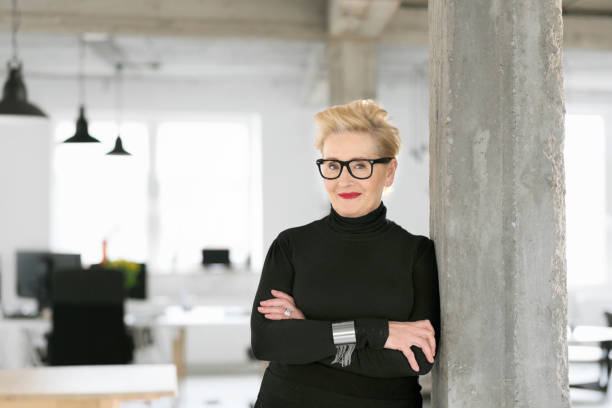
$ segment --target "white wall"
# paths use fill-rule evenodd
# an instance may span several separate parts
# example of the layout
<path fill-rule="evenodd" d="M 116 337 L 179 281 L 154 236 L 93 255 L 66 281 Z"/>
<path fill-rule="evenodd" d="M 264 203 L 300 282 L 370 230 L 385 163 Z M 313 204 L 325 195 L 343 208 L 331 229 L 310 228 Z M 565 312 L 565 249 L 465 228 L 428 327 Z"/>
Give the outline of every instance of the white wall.
<path fill-rule="evenodd" d="M 0 298 L 5 300 L 3 304 L 9 303 L 14 296 L 16 283 L 14 271 L 16 262 L 15 249 L 49 249 L 50 225 L 49 221 L 50 207 L 50 180 L 49 175 L 51 152 L 48 123 L 37 119 L 15 119 L 6 117 L 0 120 L 0 266 L 2 282 L 2 292 Z"/>
<path fill-rule="evenodd" d="M 612 267 L 612 91 L 584 90 L 574 86 L 566 86 L 566 114 L 594 114 L 601 115 L 604 120 L 604 124 L 606 159 L 605 181 L 606 185 L 605 197 L 606 203 L 606 240 L 607 270 L 606 275 L 607 281 L 602 285 L 587 285 L 569 289 L 568 319 L 570 323 L 604 325 L 608 323 L 604 320 L 603 310 L 612 311 Z"/>

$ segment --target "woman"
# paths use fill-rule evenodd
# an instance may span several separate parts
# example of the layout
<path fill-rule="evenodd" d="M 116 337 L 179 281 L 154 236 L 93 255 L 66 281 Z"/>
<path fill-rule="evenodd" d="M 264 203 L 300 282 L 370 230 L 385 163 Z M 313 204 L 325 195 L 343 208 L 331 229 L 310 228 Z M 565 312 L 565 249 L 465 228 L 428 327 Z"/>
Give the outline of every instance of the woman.
<path fill-rule="evenodd" d="M 371 100 L 358 100 L 345 105 L 333 106 L 315 115 L 318 128 L 316 146 L 324 156 L 316 162 L 330 198 L 330 212 L 323 218 L 281 231 L 272 243 L 266 256 L 251 315 L 251 346 L 256 359 L 271 361 L 265 371 L 255 407 L 266 408 L 321 407 L 369 407 L 410 408 L 423 407 L 418 376 L 431 371 L 440 337 L 440 316 L 437 268 L 433 241 L 424 236 L 410 233 L 386 217 L 386 208 L 381 198 L 383 191 L 393 184 L 400 144 L 398 130 L 387 122 L 387 112 Z"/>

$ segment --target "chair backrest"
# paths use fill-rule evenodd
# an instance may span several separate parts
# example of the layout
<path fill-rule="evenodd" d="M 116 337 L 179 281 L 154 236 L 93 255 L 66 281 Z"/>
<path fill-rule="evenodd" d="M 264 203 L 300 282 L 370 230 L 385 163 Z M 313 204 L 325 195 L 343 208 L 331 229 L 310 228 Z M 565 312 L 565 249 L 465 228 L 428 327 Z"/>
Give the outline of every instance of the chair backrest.
<path fill-rule="evenodd" d="M 127 334 L 124 319 L 124 302 L 123 275 L 120 270 L 104 269 L 95 270 L 73 269 L 59 269 L 53 271 L 51 280 L 52 294 L 52 315 L 53 327 L 48 346 L 48 360 L 51 365 L 75 365 L 120 364 L 128 363 L 132 358 L 133 344 Z"/>
<path fill-rule="evenodd" d="M 612 350 L 612 341 L 602 341 L 601 343 L 600 341 L 600 346 L 605 349 L 607 354 L 605 355 L 609 354 L 610 350 Z M 612 327 L 612 313 L 605 311 L 604 310 L 604 314 L 608 327 Z"/>
<path fill-rule="evenodd" d="M 53 270 L 51 278 L 52 298 L 52 305 L 64 304 L 93 305 L 121 305 L 124 301 L 123 276 L 121 271 L 113 269 L 99 269 L 87 270 L 79 268 Z"/>
<path fill-rule="evenodd" d="M 612 312 L 604 311 L 604 313 L 608 327 L 612 327 Z"/>

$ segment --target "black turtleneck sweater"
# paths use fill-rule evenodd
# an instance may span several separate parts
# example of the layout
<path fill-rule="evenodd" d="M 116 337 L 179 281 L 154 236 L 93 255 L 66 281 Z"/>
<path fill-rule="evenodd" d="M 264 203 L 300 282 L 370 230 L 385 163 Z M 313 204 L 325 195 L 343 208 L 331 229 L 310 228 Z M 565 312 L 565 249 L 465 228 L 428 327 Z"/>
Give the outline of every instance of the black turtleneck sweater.
<path fill-rule="evenodd" d="M 413 321 L 429 319 L 435 329 L 436 349 L 439 349 L 440 327 L 439 289 L 434 242 L 425 236 L 412 234 L 386 217 L 386 207 L 382 201 L 376 209 L 360 217 L 343 217 L 330 205 L 329 215 L 301 226 L 289 228 L 279 233 L 267 252 L 253 305 L 251 319 L 251 346 L 256 359 L 271 361 L 265 372 L 260 394 L 272 395 L 284 390 L 274 390 L 265 376 L 273 376 L 287 384 L 305 384 L 310 389 L 369 399 L 394 400 L 413 400 L 420 391 L 418 376 L 428 373 L 432 366 L 418 346 L 411 346 L 420 369 L 415 373 L 402 351 L 383 348 L 388 336 L 388 321 Z M 271 288 L 292 295 L 296 305 L 305 315 L 305 319 L 270 320 L 257 310 L 260 301 L 273 298 Z M 354 319 L 357 343 L 348 366 L 333 361 L 337 351 L 333 339 L 331 323 Z"/>

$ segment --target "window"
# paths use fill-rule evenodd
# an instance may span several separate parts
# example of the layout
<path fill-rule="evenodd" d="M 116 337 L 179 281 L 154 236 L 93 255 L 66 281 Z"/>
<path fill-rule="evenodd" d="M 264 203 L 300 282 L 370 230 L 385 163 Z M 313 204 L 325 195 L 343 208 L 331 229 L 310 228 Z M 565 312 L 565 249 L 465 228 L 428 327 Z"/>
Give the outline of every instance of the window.
<path fill-rule="evenodd" d="M 60 143 L 74 133 L 74 121 L 60 121 L 56 126 L 52 184 L 52 248 L 57 251 L 80 252 L 84 264 L 99 263 L 102 258 L 102 239 L 108 240 L 107 254 L 110 260 L 121 258 L 146 263 L 153 273 L 187 272 L 199 269 L 203 248 L 230 248 L 230 262 L 241 267 L 252 253 L 253 229 L 253 211 L 251 204 L 253 194 L 251 121 L 237 119 L 200 121 L 126 122 L 121 131 L 124 148 L 133 156 L 109 156 L 105 154 L 113 148 L 118 131 L 113 122 L 90 121 L 90 133 L 103 143 L 79 144 Z"/>
<path fill-rule="evenodd" d="M 156 173 L 159 186 L 159 249 L 156 253 L 155 263 L 166 267 L 183 269 L 196 267 L 201 260 L 201 249 L 205 247 L 215 247 L 231 248 L 232 262 L 244 263 L 249 251 L 249 184 L 250 164 L 248 128 L 244 124 L 221 122 L 166 122 L 159 125 L 156 153 Z"/>
<path fill-rule="evenodd" d="M 606 237 L 605 223 L 606 219 L 605 208 L 605 143 L 603 117 L 596 115 L 566 115 L 564 152 L 566 180 L 566 250 L 568 287 L 582 285 L 600 284 L 606 282 L 606 255 L 605 251 Z"/>
<path fill-rule="evenodd" d="M 52 197 L 52 246 L 54 250 L 80 253 L 84 264 L 99 263 L 102 258 L 102 241 L 107 238 L 108 244 L 107 253 L 110 258 L 124 258 L 141 262 L 147 258 L 147 229 L 146 222 L 147 206 L 146 193 L 148 162 L 148 132 L 144 123 L 126 123 L 121 130 L 122 138 L 125 149 L 134 156 L 109 156 L 105 154 L 113 148 L 117 134 L 117 126 L 112 122 L 91 122 L 90 133 L 102 143 L 70 144 L 61 142 L 74 133 L 74 122 L 63 121 L 58 124 L 55 134 L 55 152 L 53 160 Z"/>

